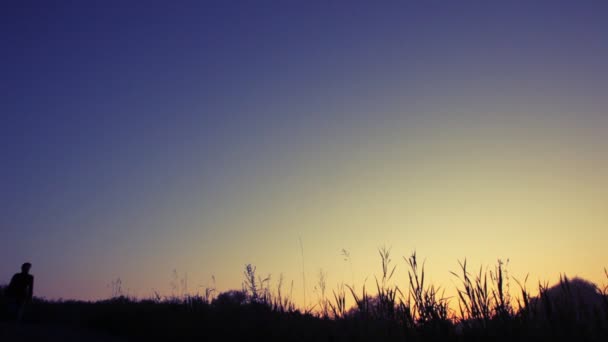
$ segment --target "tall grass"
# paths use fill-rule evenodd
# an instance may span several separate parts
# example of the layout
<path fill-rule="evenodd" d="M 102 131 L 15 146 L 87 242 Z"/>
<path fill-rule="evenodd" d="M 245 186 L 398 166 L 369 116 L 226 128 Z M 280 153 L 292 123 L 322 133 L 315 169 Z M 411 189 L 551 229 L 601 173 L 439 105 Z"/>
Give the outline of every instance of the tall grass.
<path fill-rule="evenodd" d="M 443 290 L 431 284 L 431 285 L 425 283 L 424 261 L 420 269 L 415 251 L 409 258 L 405 259 L 409 267 L 408 273 L 409 283 L 409 295 L 411 299 L 412 306 L 411 310 L 415 322 L 421 324 L 428 324 L 434 322 L 440 323 L 449 319 L 448 305 L 448 300 L 445 298 Z"/>
<path fill-rule="evenodd" d="M 112 298 L 98 303 L 34 301 L 29 314 L 30 321 L 37 322 L 49 321 L 58 322 L 69 317 L 69 322 L 107 331 L 118 335 L 144 339 L 162 336 L 171 339 L 207 339 L 204 329 L 234 337 L 255 336 L 262 338 L 304 339 L 363 340 L 444 340 L 461 341 L 485 339 L 520 340 L 543 337 L 557 338 L 563 336 L 589 341 L 608 341 L 608 285 L 597 287 L 580 280 L 561 276 L 557 285 L 551 287 L 544 283 L 538 283 L 539 296 L 533 296 L 528 289 L 528 275 L 521 281 L 508 275 L 508 263 L 501 260 L 492 268 L 482 267 L 471 273 L 467 260 L 458 261 L 459 272 L 450 272 L 458 281 L 455 298 L 446 298 L 444 289 L 429 283 L 424 264 L 414 252 L 402 260 L 407 273 L 407 282 L 400 284 L 394 280 L 400 264 L 393 262 L 390 248 L 380 246 L 378 253 L 381 273 L 373 278 L 375 286 L 370 291 L 365 282 L 358 287 L 353 284 L 340 283 L 333 289 L 327 289 L 327 272 L 319 271 L 316 289 L 318 302 L 315 306 L 297 307 L 293 299 L 293 282 L 287 291 L 283 274 L 273 283 L 270 275 L 260 276 L 255 265 L 248 264 L 244 266 L 242 289 L 218 293 L 214 285 L 192 295 L 187 292 L 187 283 L 182 281 L 180 294 L 162 298 L 157 292 L 151 299 L 139 300 L 123 295 L 121 280 L 112 282 Z M 581 298 L 581 288 L 598 303 L 591 308 Z M 518 285 L 519 295 L 511 298 L 511 278 Z M 456 310 L 451 310 L 450 299 L 457 302 Z M 346 305 L 349 297 L 355 302 L 351 308 Z M 0 286 L 0 304 L 5 302 Z M 608 281 L 608 270 L 604 271 Z"/>

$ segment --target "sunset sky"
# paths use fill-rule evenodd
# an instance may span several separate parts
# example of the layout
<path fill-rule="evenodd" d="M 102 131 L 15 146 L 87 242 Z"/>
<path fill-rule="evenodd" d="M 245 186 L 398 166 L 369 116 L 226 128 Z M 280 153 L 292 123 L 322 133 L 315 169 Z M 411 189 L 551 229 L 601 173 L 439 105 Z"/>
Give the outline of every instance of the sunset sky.
<path fill-rule="evenodd" d="M 594 1 L 272 1 L 4 1 L 0 7 L 0 283 L 6 283 L 24 261 L 32 261 L 36 295 L 51 298 L 97 299 L 111 296 L 110 283 L 119 277 L 127 294 L 147 298 L 155 291 L 171 295 L 175 269 L 178 281 L 187 277 L 188 291 L 195 294 L 216 279 L 217 290 L 240 288 L 245 264 L 254 264 L 261 275 L 272 274 L 273 287 L 282 272 L 287 289 L 293 280 L 293 298 L 302 305 L 304 266 L 307 302 L 313 302 L 320 268 L 326 273 L 329 290 L 341 282 L 371 285 L 381 270 L 377 247 L 389 246 L 398 271 L 394 281 L 406 288 L 405 257 L 415 250 L 426 263 L 428 276 L 433 283 L 452 289 L 458 262 L 466 257 L 472 267 L 493 266 L 498 258 L 510 259 L 509 274 L 522 280 L 529 272 L 531 289 L 538 280 L 554 282 L 562 272 L 605 284 L 604 268 L 608 263 L 608 2 Z M 341 250 L 349 251 L 352 259 L 346 262 Z"/>

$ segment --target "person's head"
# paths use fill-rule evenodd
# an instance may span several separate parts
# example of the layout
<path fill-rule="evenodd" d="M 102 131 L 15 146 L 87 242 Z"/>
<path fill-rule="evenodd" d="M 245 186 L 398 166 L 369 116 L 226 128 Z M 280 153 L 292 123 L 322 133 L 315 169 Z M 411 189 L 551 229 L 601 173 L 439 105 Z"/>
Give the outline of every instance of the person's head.
<path fill-rule="evenodd" d="M 21 267 L 22 273 L 28 274 L 31 267 L 31 263 L 27 262 L 23 264 L 22 265 Z"/>

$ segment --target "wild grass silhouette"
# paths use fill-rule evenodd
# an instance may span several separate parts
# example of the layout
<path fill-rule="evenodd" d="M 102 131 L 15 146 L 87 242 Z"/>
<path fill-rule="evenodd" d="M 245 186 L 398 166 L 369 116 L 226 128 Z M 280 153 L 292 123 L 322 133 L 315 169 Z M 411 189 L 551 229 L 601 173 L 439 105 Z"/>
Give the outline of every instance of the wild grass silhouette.
<path fill-rule="evenodd" d="M 58 326 L 95 332 L 124 340 L 144 341 L 160 339 L 177 340 L 252 340 L 329 341 L 475 341 L 479 340 L 518 341 L 537 340 L 546 338 L 588 341 L 608 341 L 608 287 L 600 288 L 594 284 L 579 278 L 570 279 L 563 275 L 556 285 L 538 284 L 539 296 L 532 297 L 525 281 L 514 280 L 520 294 L 513 299 L 509 289 L 512 280 L 506 271 L 506 265 L 501 261 L 491 270 L 481 268 L 473 275 L 466 261 L 460 262 L 460 270 L 451 274 L 460 281 L 457 290 L 457 309 L 453 310 L 442 289 L 427 282 L 424 263 L 420 264 L 416 252 L 403 259 L 408 268 L 408 282 L 402 286 L 390 284 L 396 268 L 388 248 L 378 249 L 382 270 L 381 276 L 374 279 L 373 295 L 364 285 L 359 289 L 352 284 L 342 284 L 328 292 L 322 271 L 317 287 L 320 291 L 317 305 L 305 308 L 297 307 L 290 293 L 285 293 L 282 275 L 273 287 L 270 276 L 260 277 L 255 266 L 249 264 L 244 267 L 244 281 L 241 289 L 216 293 L 215 288 L 207 288 L 202 294 L 162 297 L 158 294 L 148 299 L 137 299 L 122 295 L 119 284 L 113 287 L 113 298 L 95 302 L 73 301 L 52 301 L 35 298 L 24 318 L 25 327 Z M 0 332 L 1 341 L 24 340 L 17 330 L 11 330 L 7 317 L 2 317 L 4 330 Z M 350 296 L 356 304 L 348 309 L 345 301 Z M 0 306 L 4 306 L 3 288 L 0 288 Z"/>

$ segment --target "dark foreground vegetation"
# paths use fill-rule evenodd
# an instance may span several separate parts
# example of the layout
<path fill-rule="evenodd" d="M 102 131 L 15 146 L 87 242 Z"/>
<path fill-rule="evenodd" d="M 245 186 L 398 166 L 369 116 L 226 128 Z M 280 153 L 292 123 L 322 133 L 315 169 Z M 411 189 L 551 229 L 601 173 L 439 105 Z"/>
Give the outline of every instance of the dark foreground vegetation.
<path fill-rule="evenodd" d="M 532 298 L 524 280 L 509 279 L 501 261 L 492 270 L 482 269 L 471 275 L 465 262 L 460 264 L 460 271 L 452 274 L 459 280 L 458 298 L 445 299 L 441 290 L 425 281 L 424 266 L 419 264 L 415 254 L 405 259 L 408 269 L 409 283 L 402 287 L 390 284 L 395 269 L 387 249 L 379 249 L 382 266 L 382 276 L 374 279 L 372 293 L 364 286 L 358 289 L 353 285 L 343 285 L 328 293 L 322 275 L 319 279 L 317 305 L 304 309 L 296 308 L 290 297 L 283 294 L 281 280 L 272 290 L 269 278 L 257 277 L 255 267 L 246 265 L 243 289 L 216 294 L 214 289 L 208 289 L 201 295 L 139 300 L 120 295 L 99 302 L 33 300 L 22 321 L 14 322 L 3 309 L 0 341 L 41 340 L 93 340 L 90 336 L 98 336 L 97 340 L 136 341 L 166 340 L 197 341 L 256 340 L 297 341 L 536 341 L 542 340 L 608 341 L 608 288 L 602 288 L 578 278 L 570 279 L 563 276 L 557 285 L 538 284 L 539 295 Z M 55 336 L 50 331 L 42 338 L 27 334 L 28 330 L 46 326 L 59 327 L 73 331 L 86 331 L 89 335 Z M 519 295 L 511 299 L 509 286 L 517 286 Z M 357 304 L 350 309 L 345 306 L 348 296 Z M 5 307 L 6 298 L 0 293 L 0 307 Z"/>

